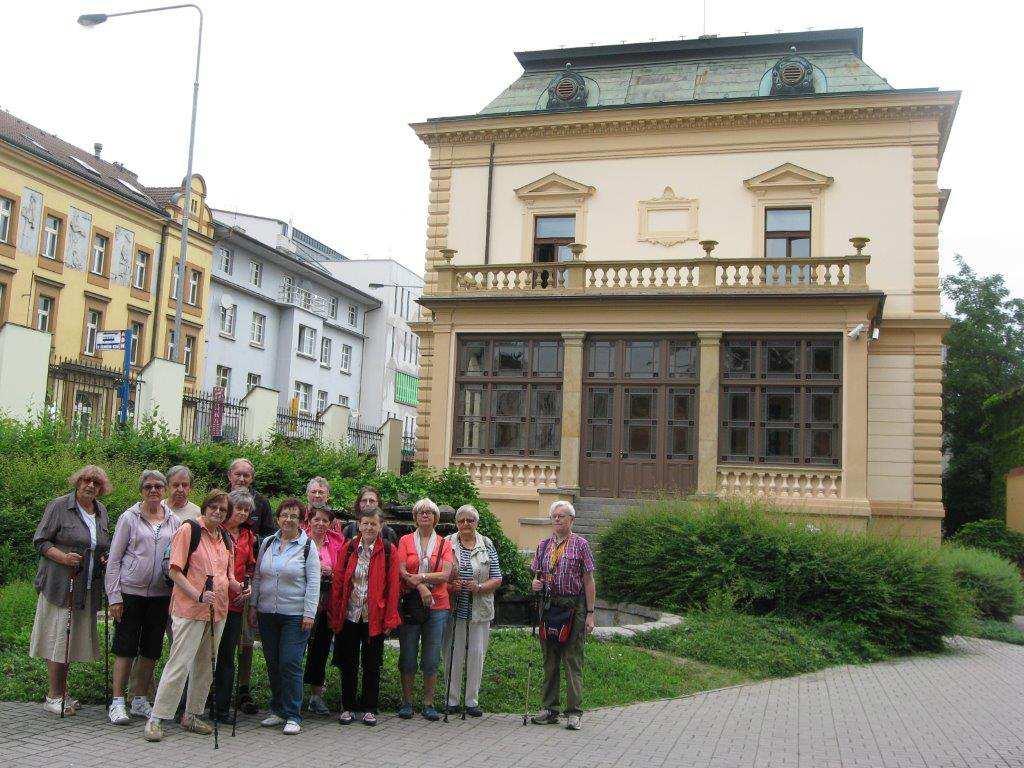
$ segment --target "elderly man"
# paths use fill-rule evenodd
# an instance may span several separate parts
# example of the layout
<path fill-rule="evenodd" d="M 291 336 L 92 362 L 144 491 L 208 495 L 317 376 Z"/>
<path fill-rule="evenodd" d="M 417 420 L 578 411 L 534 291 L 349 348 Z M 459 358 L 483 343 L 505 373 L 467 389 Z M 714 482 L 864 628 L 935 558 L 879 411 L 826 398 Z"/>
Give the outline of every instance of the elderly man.
<path fill-rule="evenodd" d="M 594 576 L 595 565 L 591 548 L 587 540 L 571 531 L 576 513 L 574 507 L 568 501 L 556 501 L 550 507 L 549 514 L 552 524 L 552 535 L 538 544 L 531 566 L 534 577 L 531 588 L 542 595 L 542 629 L 541 640 L 544 657 L 544 682 L 542 708 L 531 720 L 534 725 L 557 724 L 559 717 L 560 670 L 564 667 L 566 682 L 566 701 L 567 729 L 576 731 L 581 728 L 582 673 L 585 636 L 594 630 L 596 590 Z"/>
<path fill-rule="evenodd" d="M 268 500 L 252 488 L 254 477 L 254 467 L 249 459 L 241 457 L 231 462 L 227 472 L 229 491 L 246 490 L 253 497 L 254 505 L 247 525 L 257 537 L 256 550 L 258 551 L 260 540 L 275 533 L 277 529 L 272 510 Z M 238 658 L 238 706 L 245 714 L 256 714 L 260 709 L 252 699 L 250 691 L 251 668 L 253 653 L 253 635 L 248 622 L 248 605 L 242 622 L 243 630 L 239 643 Z"/>

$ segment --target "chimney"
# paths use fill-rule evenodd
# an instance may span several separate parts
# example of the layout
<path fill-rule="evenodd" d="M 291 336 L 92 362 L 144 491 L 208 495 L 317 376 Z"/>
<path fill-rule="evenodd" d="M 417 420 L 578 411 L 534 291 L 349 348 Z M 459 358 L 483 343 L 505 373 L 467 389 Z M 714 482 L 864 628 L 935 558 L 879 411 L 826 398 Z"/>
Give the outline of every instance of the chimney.
<path fill-rule="evenodd" d="M 101 158 L 103 148 L 103 144 L 99 142 L 94 142 L 94 155 L 97 159 Z"/>

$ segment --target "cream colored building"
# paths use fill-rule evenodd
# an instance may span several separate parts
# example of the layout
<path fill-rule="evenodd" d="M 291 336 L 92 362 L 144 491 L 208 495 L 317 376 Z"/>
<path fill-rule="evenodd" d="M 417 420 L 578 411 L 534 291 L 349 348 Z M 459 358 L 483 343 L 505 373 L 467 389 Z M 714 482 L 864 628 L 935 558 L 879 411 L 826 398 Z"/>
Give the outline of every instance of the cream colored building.
<path fill-rule="evenodd" d="M 478 114 L 429 120 L 412 126 L 430 150 L 430 189 L 423 320 L 415 327 L 423 340 L 417 457 L 432 467 L 465 466 L 509 531 L 527 548 L 540 534 L 535 524 L 553 498 L 576 499 L 583 523 L 622 499 L 696 493 L 771 498 L 847 528 L 938 538 L 943 514 L 940 483 L 940 342 L 948 323 L 939 312 L 938 227 L 947 194 L 937 187 L 937 173 L 959 94 L 929 89 L 894 89 L 861 59 L 862 30 L 854 29 L 517 53 L 524 74 Z"/>
<path fill-rule="evenodd" d="M 147 187 L 125 166 L 102 158 L 102 146 L 88 152 L 0 110 L 0 323 L 17 323 L 49 334 L 49 361 L 121 369 L 124 352 L 96 350 L 96 332 L 132 328 L 136 335 L 132 363 L 137 373 L 153 358 L 172 358 L 172 346 L 184 187 Z M 193 193 L 183 302 L 183 354 L 186 370 L 185 387 L 195 390 L 201 388 L 213 240 L 212 217 L 206 202 L 206 182 L 197 173 L 191 180 Z M 67 407 L 101 409 L 109 420 L 113 397 L 70 386 L 62 390 Z"/>

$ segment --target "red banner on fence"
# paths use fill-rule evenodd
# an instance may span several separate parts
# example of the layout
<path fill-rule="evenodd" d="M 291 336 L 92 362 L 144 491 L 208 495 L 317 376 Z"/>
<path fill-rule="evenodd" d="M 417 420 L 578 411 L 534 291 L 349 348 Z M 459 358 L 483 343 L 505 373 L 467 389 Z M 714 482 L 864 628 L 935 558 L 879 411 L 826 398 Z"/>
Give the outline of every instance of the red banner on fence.
<path fill-rule="evenodd" d="M 224 387 L 218 386 L 214 386 L 212 390 L 212 395 L 213 403 L 211 407 L 210 426 L 210 434 L 212 438 L 218 438 L 222 437 L 223 429 L 223 419 L 225 407 L 226 392 Z"/>

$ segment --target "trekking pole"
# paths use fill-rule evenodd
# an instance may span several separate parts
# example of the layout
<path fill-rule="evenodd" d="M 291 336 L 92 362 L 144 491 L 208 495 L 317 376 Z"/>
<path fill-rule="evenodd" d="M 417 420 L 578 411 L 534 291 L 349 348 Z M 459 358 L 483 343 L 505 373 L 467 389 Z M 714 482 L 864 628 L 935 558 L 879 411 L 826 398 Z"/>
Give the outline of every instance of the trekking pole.
<path fill-rule="evenodd" d="M 457 625 L 457 612 L 453 612 L 451 624 L 451 636 L 448 660 L 446 672 L 447 679 L 444 704 L 444 714 L 443 719 L 446 724 L 448 720 L 451 685 L 452 681 L 452 672 L 454 664 L 454 658 L 455 636 Z"/>
<path fill-rule="evenodd" d="M 237 667 L 234 671 L 233 700 L 233 715 L 232 722 L 231 737 L 235 737 L 239 706 L 239 696 L 238 692 L 239 684 L 239 676 Z M 250 588 L 251 584 L 251 577 L 246 575 L 243 584 L 243 591 Z M 247 617 L 245 609 L 248 603 L 248 597 L 240 615 L 243 624 L 247 621 Z M 237 647 L 231 649 L 232 658 L 235 660 L 237 666 Z M 242 631 L 245 631 L 243 625 Z"/>
<path fill-rule="evenodd" d="M 104 689 L 105 705 L 109 708 L 111 702 L 110 695 L 109 656 L 109 608 L 107 594 L 104 588 L 102 594 L 104 615 Z"/>
<path fill-rule="evenodd" d="M 77 567 L 71 565 L 70 570 L 68 597 L 68 611 L 65 632 L 65 642 L 64 659 L 63 680 L 60 717 L 64 719 L 67 700 L 68 677 L 69 667 L 69 654 L 72 620 L 74 588 L 76 577 Z"/>
<path fill-rule="evenodd" d="M 532 658 L 528 658 L 527 665 L 526 685 L 525 690 L 524 703 L 523 726 L 527 725 L 529 714 L 529 703 L 532 672 Z M 531 626 L 531 638 L 537 637 L 539 611 L 531 611 L 532 615 Z M 534 598 L 539 604 L 540 598 L 538 593 Z"/>
<path fill-rule="evenodd" d="M 465 722 L 467 714 L 467 709 L 466 700 L 468 692 L 469 650 L 469 636 L 474 604 L 474 592 L 469 592 L 469 607 L 468 616 L 465 625 L 465 640 L 464 651 L 461 695 L 462 699 L 462 708 L 461 719 Z"/>
<path fill-rule="evenodd" d="M 210 616 L 210 636 L 211 658 L 211 680 L 215 682 L 216 672 L 216 658 L 217 652 L 214 627 L 215 615 L 214 604 L 211 602 L 209 606 Z M 214 696 L 212 711 L 213 730 L 215 750 L 219 748 L 219 735 L 216 700 Z M 208 575 L 204 587 L 204 592 L 208 591 L 212 593 L 214 587 L 212 575 Z"/>

